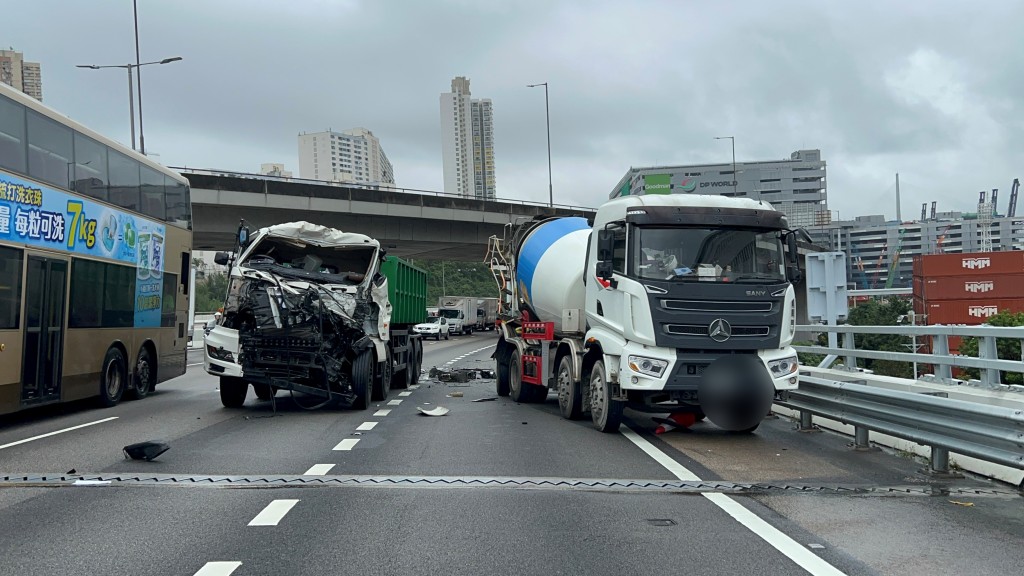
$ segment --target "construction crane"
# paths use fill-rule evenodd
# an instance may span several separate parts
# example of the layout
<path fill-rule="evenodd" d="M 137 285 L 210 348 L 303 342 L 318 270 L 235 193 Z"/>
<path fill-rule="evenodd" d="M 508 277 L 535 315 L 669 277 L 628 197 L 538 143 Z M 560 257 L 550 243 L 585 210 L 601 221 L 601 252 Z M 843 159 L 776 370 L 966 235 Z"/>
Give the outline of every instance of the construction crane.
<path fill-rule="evenodd" d="M 851 269 L 855 271 L 855 284 L 858 289 L 864 289 L 868 288 L 868 280 L 865 271 L 865 266 L 858 247 L 856 243 L 850 242 L 849 247 L 853 262 L 851 262 Z"/>
<path fill-rule="evenodd" d="M 1015 217 L 1016 206 L 1017 200 L 1018 191 L 1020 186 L 1019 180 L 1015 178 L 1012 183 L 1007 214 L 1008 217 Z"/>
<path fill-rule="evenodd" d="M 925 221 L 927 216 L 927 203 L 923 203 L 922 206 L 921 212 L 920 221 Z"/>
<path fill-rule="evenodd" d="M 991 215 L 996 218 L 997 214 L 997 208 L 998 188 L 992 189 L 991 202 L 992 207 L 991 210 Z"/>
<path fill-rule="evenodd" d="M 931 210 L 930 219 L 934 221 L 935 220 L 937 219 L 937 201 L 932 201 L 931 206 Z"/>
<path fill-rule="evenodd" d="M 885 288 L 892 288 L 899 267 L 900 257 L 904 239 L 905 229 L 900 229 L 898 237 L 897 245 L 892 255 L 885 285 Z"/>
<path fill-rule="evenodd" d="M 874 272 L 871 284 L 871 288 L 873 289 L 877 288 L 878 280 L 883 264 L 885 256 L 887 252 L 887 242 L 883 246 L 880 254 L 876 263 Z"/>
<path fill-rule="evenodd" d="M 953 223 L 948 223 L 940 232 L 936 244 L 934 252 L 935 254 L 939 254 L 943 253 L 942 246 L 946 238 L 947 231 L 953 226 Z"/>
<path fill-rule="evenodd" d="M 986 191 L 982 190 L 979 194 L 979 200 L 977 214 L 977 224 L 980 230 L 981 235 L 980 244 L 980 252 L 991 252 L 993 248 L 991 233 L 991 227 L 993 211 L 993 204 L 986 201 Z"/>

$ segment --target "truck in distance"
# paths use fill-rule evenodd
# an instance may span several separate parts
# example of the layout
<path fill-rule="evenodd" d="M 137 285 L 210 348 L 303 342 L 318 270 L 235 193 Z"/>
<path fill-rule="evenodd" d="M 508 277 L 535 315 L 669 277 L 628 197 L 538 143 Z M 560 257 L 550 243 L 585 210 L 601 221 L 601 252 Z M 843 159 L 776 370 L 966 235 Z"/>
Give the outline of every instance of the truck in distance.
<path fill-rule="evenodd" d="M 476 297 L 463 296 L 441 296 L 438 301 L 438 315 L 447 319 L 450 334 L 468 335 L 472 333 L 477 317 Z"/>

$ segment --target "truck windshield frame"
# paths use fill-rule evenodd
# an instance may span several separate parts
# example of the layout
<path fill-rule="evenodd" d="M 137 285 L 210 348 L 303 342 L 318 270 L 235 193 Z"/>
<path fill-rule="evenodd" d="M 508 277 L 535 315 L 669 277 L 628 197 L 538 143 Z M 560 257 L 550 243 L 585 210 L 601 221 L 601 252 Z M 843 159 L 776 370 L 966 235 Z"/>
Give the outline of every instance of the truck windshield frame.
<path fill-rule="evenodd" d="M 739 227 L 657 226 L 633 226 L 629 235 L 630 249 L 629 276 L 642 281 L 659 280 L 715 282 L 750 282 L 771 283 L 786 282 L 786 261 L 779 230 L 773 229 Z"/>

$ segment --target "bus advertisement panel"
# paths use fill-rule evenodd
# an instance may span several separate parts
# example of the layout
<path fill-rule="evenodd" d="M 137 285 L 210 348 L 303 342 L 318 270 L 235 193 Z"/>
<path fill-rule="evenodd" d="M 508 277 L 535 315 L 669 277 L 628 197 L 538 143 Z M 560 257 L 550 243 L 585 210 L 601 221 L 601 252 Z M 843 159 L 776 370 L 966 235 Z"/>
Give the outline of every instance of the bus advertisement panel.
<path fill-rule="evenodd" d="M 76 254 L 110 259 L 136 266 L 134 327 L 161 327 L 162 279 L 164 268 L 165 225 L 25 179 L 0 170 L 0 240 Z"/>

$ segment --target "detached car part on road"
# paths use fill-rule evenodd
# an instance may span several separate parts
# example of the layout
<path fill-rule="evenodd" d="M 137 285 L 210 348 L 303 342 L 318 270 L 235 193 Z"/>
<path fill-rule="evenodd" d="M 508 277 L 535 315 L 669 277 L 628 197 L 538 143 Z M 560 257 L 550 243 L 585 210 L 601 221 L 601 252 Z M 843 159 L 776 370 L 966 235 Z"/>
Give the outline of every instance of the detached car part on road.
<path fill-rule="evenodd" d="M 385 255 L 377 241 L 362 234 L 348 233 L 303 221 L 262 228 L 250 237 L 247 227 L 240 226 L 235 262 L 225 253 L 217 253 L 217 263 L 232 265 L 223 317 L 205 340 L 205 370 L 220 378 L 221 401 L 227 408 L 243 405 L 250 383 L 260 399 L 272 399 L 278 390 L 290 390 L 317 399 L 312 402 L 296 398 L 300 406 L 313 409 L 336 401 L 363 410 L 374 401 L 386 399 L 391 388 L 404 388 L 418 381 L 422 356 L 422 343 L 410 328 L 426 318 L 426 273 L 397 258 Z"/>

